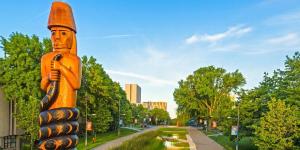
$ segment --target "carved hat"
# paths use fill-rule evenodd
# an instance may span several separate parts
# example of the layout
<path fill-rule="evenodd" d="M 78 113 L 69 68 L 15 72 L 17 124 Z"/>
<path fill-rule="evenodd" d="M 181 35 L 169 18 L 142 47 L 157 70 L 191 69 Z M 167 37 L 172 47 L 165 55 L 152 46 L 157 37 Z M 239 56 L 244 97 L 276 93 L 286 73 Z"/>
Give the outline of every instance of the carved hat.
<path fill-rule="evenodd" d="M 67 3 L 55 1 L 54 3 L 53 1 L 51 8 L 48 21 L 48 29 L 51 30 L 51 27 L 56 26 L 61 26 L 66 27 L 72 30 L 76 33 L 76 27 L 73 15 L 72 9 Z"/>

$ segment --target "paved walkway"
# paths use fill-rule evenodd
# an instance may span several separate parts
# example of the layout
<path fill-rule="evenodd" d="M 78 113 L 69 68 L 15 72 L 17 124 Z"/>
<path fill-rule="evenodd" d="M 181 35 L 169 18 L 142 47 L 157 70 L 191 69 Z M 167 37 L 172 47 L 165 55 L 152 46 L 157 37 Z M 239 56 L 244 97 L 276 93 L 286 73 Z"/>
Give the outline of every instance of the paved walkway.
<path fill-rule="evenodd" d="M 208 137 L 203 133 L 196 128 L 192 127 L 189 127 L 188 129 L 190 137 L 191 137 L 196 146 L 196 149 L 199 150 L 224 150 L 224 148 L 213 140 Z"/>
<path fill-rule="evenodd" d="M 99 146 L 99 147 L 94 148 L 93 150 L 108 150 L 114 147 L 116 147 L 120 145 L 125 141 L 129 140 L 137 136 L 146 132 L 157 130 L 160 127 L 155 127 L 147 129 L 146 129 L 136 133 L 126 136 L 110 141 L 104 144 Z"/>

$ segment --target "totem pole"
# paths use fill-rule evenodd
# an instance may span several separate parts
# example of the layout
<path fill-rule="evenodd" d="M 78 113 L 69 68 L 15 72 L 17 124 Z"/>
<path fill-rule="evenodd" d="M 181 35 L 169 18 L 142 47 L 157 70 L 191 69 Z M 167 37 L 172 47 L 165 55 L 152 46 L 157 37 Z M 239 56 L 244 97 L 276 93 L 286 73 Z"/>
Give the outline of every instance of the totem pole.
<path fill-rule="evenodd" d="M 40 107 L 39 123 L 40 127 L 39 134 L 38 148 L 42 150 L 67 149 L 75 149 L 78 142 L 78 136 L 76 135 L 79 129 L 79 125 L 77 121 L 79 116 L 79 112 L 76 108 L 77 91 L 80 87 L 81 81 L 81 59 L 77 56 L 76 35 L 76 28 L 71 7 L 67 4 L 63 2 L 53 2 L 50 13 L 48 23 L 48 29 L 51 30 L 51 39 L 53 47 L 53 51 L 42 56 L 41 61 L 41 74 L 42 78 L 41 83 L 41 89 L 45 91 L 46 93 L 45 97 L 41 100 Z"/>

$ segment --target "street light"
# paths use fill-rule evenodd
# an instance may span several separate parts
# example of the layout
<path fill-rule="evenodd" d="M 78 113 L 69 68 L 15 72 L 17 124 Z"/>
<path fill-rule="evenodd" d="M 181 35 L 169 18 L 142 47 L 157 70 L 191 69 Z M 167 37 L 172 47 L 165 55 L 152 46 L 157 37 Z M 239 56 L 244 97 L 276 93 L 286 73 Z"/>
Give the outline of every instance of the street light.
<path fill-rule="evenodd" d="M 94 127 L 93 130 L 93 135 L 94 133 L 93 143 L 96 142 L 94 140 L 96 140 L 96 133 Z M 90 115 L 95 116 L 97 115 L 94 113 Z"/>
<path fill-rule="evenodd" d="M 85 119 L 85 123 L 87 127 L 87 100 L 88 100 L 87 96 L 85 97 L 86 103 L 86 110 L 85 117 L 86 115 Z M 87 128 L 86 126 L 85 129 L 85 149 L 87 150 Z"/>
<path fill-rule="evenodd" d="M 238 150 L 238 146 L 239 132 L 239 97 L 237 103 L 238 107 L 237 105 L 238 109 L 237 112 L 238 110 L 237 123 L 237 130 L 238 128 L 237 133 L 236 146 L 236 150 Z"/>
<path fill-rule="evenodd" d="M 87 138 L 87 124 L 88 114 L 87 109 L 88 105 L 87 104 L 88 98 L 89 97 L 85 96 L 86 104 L 86 108 L 85 112 L 86 110 L 85 115 L 85 126 L 86 124 L 85 131 L 85 149 L 87 149 L 87 143 L 88 145 Z M 96 114 L 91 114 L 92 116 L 96 116 Z"/>
<path fill-rule="evenodd" d="M 119 100 L 119 117 L 118 121 L 119 119 L 118 124 L 118 136 L 120 136 L 120 116 L 121 110 L 120 105 L 121 107 L 120 98 Z"/>
<path fill-rule="evenodd" d="M 239 114 L 240 116 L 239 105 L 239 99 L 238 97 L 237 106 L 237 118 L 233 118 L 230 116 L 226 118 L 231 119 L 237 119 L 237 128 L 236 132 L 237 130 L 236 135 L 236 150 L 240 149 L 239 148 L 239 144 L 238 146 L 239 142 L 238 144 L 239 136 L 239 122 L 240 118 Z"/>

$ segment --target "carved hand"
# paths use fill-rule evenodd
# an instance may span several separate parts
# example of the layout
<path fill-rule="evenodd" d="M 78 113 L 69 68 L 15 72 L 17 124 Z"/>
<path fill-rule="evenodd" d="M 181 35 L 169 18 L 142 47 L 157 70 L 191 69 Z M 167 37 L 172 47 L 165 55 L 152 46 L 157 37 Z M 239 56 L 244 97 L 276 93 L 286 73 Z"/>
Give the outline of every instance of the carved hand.
<path fill-rule="evenodd" d="M 53 70 L 60 71 L 61 63 L 58 61 L 51 61 L 51 70 Z"/>
<path fill-rule="evenodd" d="M 58 81 L 59 79 L 60 70 L 61 64 L 59 61 L 51 61 L 51 70 L 49 79 L 52 81 Z"/>

